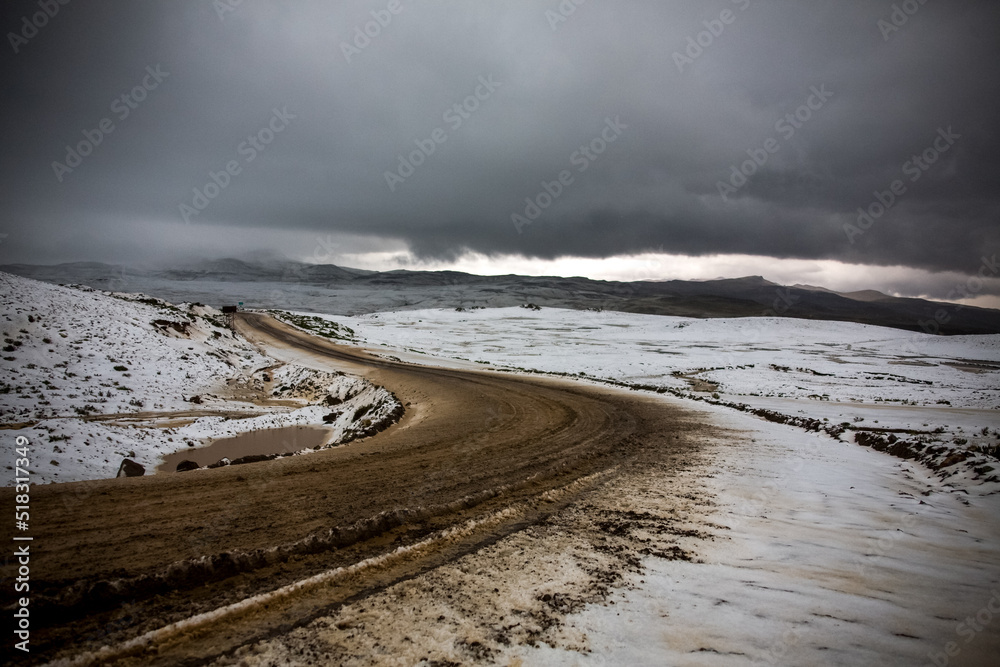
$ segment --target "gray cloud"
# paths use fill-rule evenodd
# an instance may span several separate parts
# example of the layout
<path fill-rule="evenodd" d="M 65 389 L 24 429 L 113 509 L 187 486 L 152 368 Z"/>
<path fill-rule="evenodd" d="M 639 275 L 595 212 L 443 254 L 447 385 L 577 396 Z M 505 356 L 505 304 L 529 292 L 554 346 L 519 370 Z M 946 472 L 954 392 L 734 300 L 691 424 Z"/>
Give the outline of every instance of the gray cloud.
<path fill-rule="evenodd" d="M 223 253 L 254 238 L 270 245 L 332 233 L 410 247 L 420 258 L 449 258 L 467 251 L 546 258 L 660 251 L 685 254 L 735 253 L 974 272 L 982 256 L 1000 247 L 1000 176 L 996 125 L 999 7 L 993 2 L 926 3 L 885 40 L 877 21 L 891 17 L 892 2 L 585 2 L 553 30 L 545 13 L 559 2 L 399 2 L 400 12 L 347 61 L 342 46 L 390 3 L 244 2 L 220 18 L 212 2 L 70 2 L 14 52 L 9 35 L 3 50 L 2 198 L 5 214 L 0 259 L 37 261 L 183 253 L 186 228 L 192 253 Z M 844 228 L 898 178 L 907 187 L 889 211 L 850 243 Z M 779 148 L 726 202 L 717 185 L 771 138 Z M 115 128 L 59 182 L 52 166 L 107 117 Z M 951 127 L 961 137 L 913 183 L 903 164 L 932 145 L 939 129 Z M 437 130 L 447 138 L 391 192 L 384 176 Z M 511 220 L 567 169 L 573 178 L 538 218 L 518 231 Z M 573 153 L 598 138 L 610 117 L 628 126 L 582 173 Z M 231 160 L 240 168 L 205 208 L 183 225 L 180 204 L 190 205 Z M 726 9 L 732 20 L 680 73 L 674 58 Z M 113 101 L 142 85 L 149 66 L 170 73 L 123 117 Z M 814 85 L 833 92 L 791 135 L 779 122 L 808 101 Z M 9 1 L 1 10 L 4 32 L 18 34 L 38 3 Z M 251 135 L 265 138 L 275 108 L 295 117 L 248 161 Z M 486 96 L 479 77 L 500 83 Z M 471 98 L 466 110 L 444 113 Z"/>

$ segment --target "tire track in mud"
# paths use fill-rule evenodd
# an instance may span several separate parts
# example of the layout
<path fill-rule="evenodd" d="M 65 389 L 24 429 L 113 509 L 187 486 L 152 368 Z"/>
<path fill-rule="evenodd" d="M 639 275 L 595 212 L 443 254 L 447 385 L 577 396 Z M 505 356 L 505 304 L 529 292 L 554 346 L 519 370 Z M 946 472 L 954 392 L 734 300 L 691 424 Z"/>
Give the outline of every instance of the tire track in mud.
<path fill-rule="evenodd" d="M 153 665 L 187 663 L 195 664 L 222 656 L 241 645 L 281 634 L 332 611 L 345 602 L 361 599 L 390 585 L 420 574 L 493 542 L 510 533 L 540 521 L 610 476 L 612 471 L 587 476 L 560 488 L 549 490 L 527 501 L 516 502 L 483 517 L 469 520 L 436 533 L 420 541 L 347 566 L 325 571 L 223 607 L 185 619 L 114 646 L 109 646 L 50 664 L 74 667 L 103 663 Z M 221 651 L 217 637 L 226 634 L 227 643 Z M 145 653 L 155 645 L 155 656 Z"/>
<path fill-rule="evenodd" d="M 720 435 L 728 440 L 732 435 L 710 428 L 698 430 L 707 447 L 676 461 L 666 457 L 620 473 L 543 518 L 478 549 L 424 573 L 342 605 L 289 632 L 243 646 L 211 663 L 213 667 L 278 667 L 284 665 L 348 665 L 359 667 L 390 665 L 543 664 L 546 656 L 534 650 L 543 646 L 579 653 L 579 663 L 602 643 L 589 641 L 586 625 L 571 617 L 591 605 L 612 606 L 629 590 L 642 585 L 649 558 L 698 562 L 704 541 L 716 539 L 724 527 L 712 523 L 713 495 L 704 484 L 714 466 L 712 449 Z M 655 614 L 663 620 L 669 615 L 661 610 Z"/>
<path fill-rule="evenodd" d="M 37 544 L 45 544 L 45 555 L 33 561 L 33 594 L 39 602 L 33 620 L 33 658 L 82 658 L 104 645 L 121 645 L 138 637 L 171 639 L 155 653 L 160 664 L 195 663 L 308 620 L 317 613 L 474 550 L 539 519 L 589 489 L 580 479 L 601 480 L 617 467 L 644 462 L 689 448 L 675 434 L 692 426 L 681 411 L 638 395 L 557 381 L 412 365 L 375 358 L 362 351 L 332 344 L 262 316 L 245 315 L 237 325 L 247 337 L 361 374 L 392 391 L 408 408 L 398 424 L 377 436 L 307 456 L 192 473 L 52 485 L 33 489 L 33 515 L 39 517 Z M 447 549 L 423 547 L 377 576 L 355 576 L 349 586 L 342 582 L 322 586 L 322 595 L 289 606 L 293 611 L 257 607 L 239 623 L 198 623 L 198 632 L 156 634 L 172 624 L 218 610 L 315 576 L 429 545 L 470 522 L 477 527 Z M 139 653 L 132 661 L 146 664 L 154 653 Z M 117 658 L 91 653 L 96 662 L 114 662 Z M 543 498 L 561 488 L 557 504 Z M 149 640 L 131 648 L 148 650 Z"/>

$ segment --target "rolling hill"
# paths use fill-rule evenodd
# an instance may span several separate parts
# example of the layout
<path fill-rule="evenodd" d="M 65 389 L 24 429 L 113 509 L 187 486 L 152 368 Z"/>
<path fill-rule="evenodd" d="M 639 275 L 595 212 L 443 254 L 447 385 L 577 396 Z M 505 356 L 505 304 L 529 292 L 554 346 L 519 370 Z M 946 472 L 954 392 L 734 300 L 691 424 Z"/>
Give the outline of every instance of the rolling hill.
<path fill-rule="evenodd" d="M 239 259 L 227 258 L 200 261 L 164 268 L 144 268 L 86 262 L 44 266 L 21 264 L 1 266 L 0 270 L 53 283 L 78 283 L 101 289 L 151 294 L 172 301 L 198 301 L 216 305 L 243 301 L 248 306 L 352 315 L 377 311 L 440 307 L 507 307 L 529 302 L 542 306 L 705 318 L 718 317 L 778 316 L 814 320 L 848 321 L 944 335 L 1000 333 L 1000 311 L 913 298 L 897 298 L 871 290 L 842 294 L 820 287 L 801 285 L 786 287 L 757 276 L 701 281 L 678 280 L 627 282 L 595 280 L 579 277 L 483 276 L 454 271 L 369 271 L 332 265 L 310 264 L 262 254 Z"/>

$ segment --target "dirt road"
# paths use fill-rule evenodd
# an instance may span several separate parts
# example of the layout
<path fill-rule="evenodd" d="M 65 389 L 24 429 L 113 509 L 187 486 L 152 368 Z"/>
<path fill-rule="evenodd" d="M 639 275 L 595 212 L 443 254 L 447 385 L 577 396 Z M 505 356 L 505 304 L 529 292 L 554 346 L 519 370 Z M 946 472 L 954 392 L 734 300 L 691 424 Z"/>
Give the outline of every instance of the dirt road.
<path fill-rule="evenodd" d="M 565 382 L 402 364 L 305 334 L 264 316 L 246 314 L 236 324 L 249 339 L 356 372 L 394 392 L 407 408 L 399 424 L 376 436 L 311 455 L 197 472 L 43 486 L 32 488 L 32 659 L 75 658 L 77 663 L 193 664 L 222 655 L 252 640 L 285 631 L 344 603 L 435 567 L 539 521 L 627 467 L 672 456 L 681 464 L 690 447 L 684 434 L 702 426 L 687 415 L 640 395 Z M 290 586 L 251 606 L 239 601 Z M 5 503 L 13 504 L 12 488 L 0 491 Z M 115 650 L 91 653 L 106 645 Z"/>

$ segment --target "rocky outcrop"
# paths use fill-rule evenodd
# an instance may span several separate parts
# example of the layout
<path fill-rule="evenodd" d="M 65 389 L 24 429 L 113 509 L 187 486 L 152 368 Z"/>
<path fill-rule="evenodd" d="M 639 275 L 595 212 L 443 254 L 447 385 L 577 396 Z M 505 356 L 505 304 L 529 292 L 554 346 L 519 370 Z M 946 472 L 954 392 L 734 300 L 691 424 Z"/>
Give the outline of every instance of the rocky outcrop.
<path fill-rule="evenodd" d="M 127 458 L 124 458 L 121 463 L 116 477 L 134 477 L 143 476 L 145 473 L 145 468 L 141 465 Z"/>

